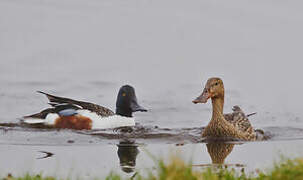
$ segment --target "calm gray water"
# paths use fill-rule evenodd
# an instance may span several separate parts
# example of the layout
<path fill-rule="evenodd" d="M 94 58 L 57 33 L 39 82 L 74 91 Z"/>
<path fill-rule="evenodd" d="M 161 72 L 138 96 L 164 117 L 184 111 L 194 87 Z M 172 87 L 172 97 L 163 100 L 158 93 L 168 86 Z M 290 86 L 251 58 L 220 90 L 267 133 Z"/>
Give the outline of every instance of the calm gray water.
<path fill-rule="evenodd" d="M 204 84 L 209 77 L 216 76 L 223 78 L 226 90 L 225 112 L 230 112 L 233 105 L 240 105 L 246 113 L 257 112 L 251 119 L 253 126 L 271 133 L 272 138 L 266 142 L 246 143 L 234 146 L 232 154 L 226 158 L 226 163 L 236 163 L 245 164 L 250 170 L 263 165 L 264 160 L 270 165 L 273 159 L 279 156 L 280 151 L 285 152 L 292 157 L 301 156 L 303 132 L 303 115 L 301 103 L 303 96 L 302 71 L 303 13 L 300 7 L 303 5 L 302 1 L 272 1 L 268 0 L 248 1 L 239 0 L 223 1 L 141 0 L 27 0 L 1 0 L 0 7 L 0 123 L 17 123 L 19 117 L 39 111 L 47 106 L 47 99 L 34 91 L 40 90 L 59 95 L 92 102 L 114 109 L 117 93 L 120 86 L 129 84 L 135 87 L 139 103 L 149 109 L 149 113 L 136 113 L 136 121 L 141 125 L 151 129 L 145 139 L 137 136 L 131 139 L 139 144 L 138 167 L 154 165 L 144 150 L 162 156 L 178 149 L 196 159 L 194 163 L 203 164 L 212 163 L 204 144 L 199 142 L 200 128 L 208 124 L 211 114 L 211 104 L 195 105 L 191 103 L 192 99 L 201 93 Z M 85 132 L 28 129 L 20 127 L 2 127 L 0 139 L 1 157 L 4 161 L 0 165 L 3 173 L 43 172 L 63 176 L 69 175 L 64 169 L 70 169 L 71 174 L 91 177 L 106 174 L 111 170 L 116 170 L 119 165 L 117 153 L 117 145 L 124 137 L 109 130 L 101 133 Z M 36 160 L 40 155 L 39 151 L 48 151 L 56 154 L 50 158 Z M 186 146 L 176 147 L 175 144 L 184 142 Z M 152 129 L 156 125 L 161 129 Z"/>

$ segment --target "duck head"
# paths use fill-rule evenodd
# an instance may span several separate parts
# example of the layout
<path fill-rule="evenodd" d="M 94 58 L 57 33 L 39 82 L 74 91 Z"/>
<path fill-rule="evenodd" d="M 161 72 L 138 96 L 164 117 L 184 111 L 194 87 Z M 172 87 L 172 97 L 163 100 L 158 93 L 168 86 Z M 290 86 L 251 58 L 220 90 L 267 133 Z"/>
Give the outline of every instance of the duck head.
<path fill-rule="evenodd" d="M 218 98 L 224 98 L 224 87 L 223 82 L 220 78 L 215 77 L 208 79 L 208 80 L 203 91 L 201 95 L 194 100 L 192 102 L 196 104 L 199 103 L 206 103 L 209 98 L 213 99 Z"/>
<path fill-rule="evenodd" d="M 138 104 L 134 88 L 132 86 L 128 85 L 125 85 L 121 87 L 118 94 L 116 104 L 116 114 L 123 116 L 130 117 L 132 117 L 132 113 L 137 111 L 146 112 L 147 110 Z"/>

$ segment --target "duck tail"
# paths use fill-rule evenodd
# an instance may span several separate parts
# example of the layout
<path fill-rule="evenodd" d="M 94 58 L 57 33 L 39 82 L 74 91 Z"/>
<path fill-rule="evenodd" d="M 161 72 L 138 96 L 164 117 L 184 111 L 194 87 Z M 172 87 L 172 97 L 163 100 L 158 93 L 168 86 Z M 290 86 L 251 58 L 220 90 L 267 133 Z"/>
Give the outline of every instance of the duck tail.
<path fill-rule="evenodd" d="M 28 124 L 39 124 L 44 123 L 46 118 L 49 113 L 54 113 L 54 109 L 53 108 L 49 108 L 47 109 L 46 109 L 38 113 L 37 113 L 30 115 L 24 116 L 20 119 L 21 121 L 22 122 Z"/>
<path fill-rule="evenodd" d="M 246 115 L 248 117 L 256 114 L 258 113 L 254 112 Z"/>
<path fill-rule="evenodd" d="M 38 112 L 40 113 L 36 113 L 31 115 L 23 116 L 21 119 L 20 117 L 20 121 L 23 123 L 30 124 L 37 124 L 44 123 L 45 121 L 46 114 L 42 113 L 44 112 Z"/>
<path fill-rule="evenodd" d="M 26 117 L 26 119 L 24 116 L 22 120 L 21 118 L 21 122 L 27 124 L 44 124 L 45 123 L 45 119 L 35 118 Z"/>

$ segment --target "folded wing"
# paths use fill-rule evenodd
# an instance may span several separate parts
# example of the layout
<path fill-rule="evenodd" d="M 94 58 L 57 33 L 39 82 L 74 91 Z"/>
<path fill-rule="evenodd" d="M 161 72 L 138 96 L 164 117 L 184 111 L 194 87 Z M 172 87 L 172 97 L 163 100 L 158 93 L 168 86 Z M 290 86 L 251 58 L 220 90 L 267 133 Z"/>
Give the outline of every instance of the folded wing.
<path fill-rule="evenodd" d="M 109 109 L 99 105 L 87 102 L 74 100 L 72 99 L 62 97 L 51 95 L 47 93 L 41 91 L 37 91 L 42 94 L 46 95 L 50 102 L 49 104 L 55 107 L 59 105 L 71 105 L 79 108 L 88 110 L 92 112 L 94 112 L 100 116 L 105 117 L 111 116 L 115 114 L 114 112 Z"/>
<path fill-rule="evenodd" d="M 224 114 L 224 118 L 229 122 L 239 129 L 241 131 L 245 133 L 253 133 L 254 131 L 254 130 L 249 120 L 248 121 L 248 117 L 254 114 L 256 113 L 254 113 L 247 115 L 243 112 L 239 106 L 235 106 L 232 108 L 233 112 L 228 114 Z"/>

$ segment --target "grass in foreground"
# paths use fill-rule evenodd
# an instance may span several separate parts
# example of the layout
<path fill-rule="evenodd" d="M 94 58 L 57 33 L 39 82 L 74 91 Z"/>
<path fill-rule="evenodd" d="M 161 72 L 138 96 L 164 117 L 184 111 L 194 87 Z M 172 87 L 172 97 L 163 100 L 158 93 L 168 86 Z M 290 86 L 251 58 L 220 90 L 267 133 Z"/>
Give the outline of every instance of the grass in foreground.
<path fill-rule="evenodd" d="M 263 172 L 259 172 L 254 176 L 248 175 L 243 172 L 237 172 L 233 169 L 223 168 L 225 167 L 214 169 L 209 168 L 202 170 L 194 170 L 191 165 L 187 164 L 179 158 L 175 157 L 167 165 L 162 161 L 158 161 L 158 168 L 156 172 L 149 171 L 148 176 L 142 176 L 138 173 L 133 179 L 138 180 L 182 180 L 186 179 L 191 180 L 303 180 L 303 159 L 285 160 L 277 164 L 275 164 L 272 170 L 265 173 Z M 22 177 L 18 177 L 8 176 L 2 179 L 9 180 L 54 180 L 57 178 L 51 177 L 44 177 L 40 175 L 28 175 L 28 174 Z M 107 180 L 122 180 L 123 178 L 117 174 L 112 173 L 105 178 Z"/>

